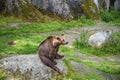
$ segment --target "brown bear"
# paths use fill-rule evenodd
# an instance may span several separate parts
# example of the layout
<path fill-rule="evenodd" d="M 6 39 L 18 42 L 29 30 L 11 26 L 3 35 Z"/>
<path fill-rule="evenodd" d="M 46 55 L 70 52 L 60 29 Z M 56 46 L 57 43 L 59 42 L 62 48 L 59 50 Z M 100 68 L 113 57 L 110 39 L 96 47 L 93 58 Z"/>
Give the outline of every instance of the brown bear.
<path fill-rule="evenodd" d="M 58 54 L 58 50 L 60 45 L 64 45 L 69 43 L 66 41 L 65 40 L 64 34 L 61 34 L 61 36 L 50 36 L 46 38 L 48 39 L 46 39 L 39 45 L 38 50 L 39 56 L 42 62 L 49 67 L 53 69 L 59 73 L 60 73 L 59 67 L 58 69 L 55 65 L 57 64 L 57 62 L 56 64 L 55 59 L 60 59 L 64 57 L 64 55 L 62 55 Z"/>

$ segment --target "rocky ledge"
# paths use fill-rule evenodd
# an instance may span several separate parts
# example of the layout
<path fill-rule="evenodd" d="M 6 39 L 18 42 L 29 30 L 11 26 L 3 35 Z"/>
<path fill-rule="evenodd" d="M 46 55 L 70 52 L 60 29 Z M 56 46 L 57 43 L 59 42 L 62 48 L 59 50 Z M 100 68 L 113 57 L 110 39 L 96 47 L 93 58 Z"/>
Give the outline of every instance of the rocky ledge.
<path fill-rule="evenodd" d="M 54 71 L 50 68 L 43 64 L 39 58 L 38 55 L 17 55 L 19 56 L 14 56 L 5 58 L 0 60 L 0 68 L 4 69 L 8 74 L 9 78 L 8 76 L 7 80 L 16 80 L 20 79 L 25 80 L 47 80 L 52 78 L 52 79 L 56 76 L 54 75 L 58 75 L 58 73 Z M 57 64 L 56 66 L 62 71 L 60 72 L 62 72 L 66 71 L 66 67 L 65 67 L 63 62 L 61 61 L 63 60 L 56 60 Z"/>

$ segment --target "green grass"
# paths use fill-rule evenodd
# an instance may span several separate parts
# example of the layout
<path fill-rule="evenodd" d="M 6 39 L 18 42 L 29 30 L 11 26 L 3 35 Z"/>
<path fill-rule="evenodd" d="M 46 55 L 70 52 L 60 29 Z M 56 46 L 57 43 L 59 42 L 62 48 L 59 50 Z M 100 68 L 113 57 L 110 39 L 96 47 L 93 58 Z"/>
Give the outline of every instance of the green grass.
<path fill-rule="evenodd" d="M 0 44 L 1 44 L 0 49 L 0 54 L 27 54 L 36 53 L 37 49 L 37 47 L 41 41 L 45 39 L 46 37 L 50 35 L 50 34 L 43 35 L 42 33 L 45 32 L 49 33 L 47 32 L 58 31 L 68 29 L 74 27 L 80 27 L 88 25 L 94 25 L 94 22 L 91 20 L 89 20 L 83 17 L 83 18 L 76 20 L 75 20 L 68 22 L 63 22 L 65 21 L 61 22 L 54 21 L 40 22 L 34 22 L 30 24 L 20 24 L 18 28 L 14 27 L 6 26 L 0 28 L 0 37 L 1 35 Z M 19 23 L 19 19 L 17 19 L 13 17 L 2 17 L 2 20 L 0 20 L 0 23 L 5 22 L 5 26 L 7 22 L 13 22 L 13 23 L 18 21 Z M 9 41 L 14 41 L 17 43 L 14 45 L 7 45 L 8 40 Z"/>
<path fill-rule="evenodd" d="M 67 46 L 61 46 L 59 50 L 60 52 L 65 54 L 67 56 L 74 56 L 74 49 Z"/>
<path fill-rule="evenodd" d="M 4 27 L 0 29 L 0 35 L 13 34 L 17 34 L 26 33 L 24 34 L 29 33 L 35 33 L 48 32 L 62 30 L 68 29 L 74 27 L 80 27 L 88 25 L 94 25 L 95 24 L 92 20 L 88 20 L 83 18 L 82 19 L 70 21 L 71 22 L 63 22 L 51 21 L 43 22 L 45 23 L 39 22 L 34 22 L 30 24 L 20 24 L 18 28 L 12 27 Z"/>
<path fill-rule="evenodd" d="M 87 65 L 91 67 L 95 68 L 101 71 L 112 74 L 120 74 L 120 65 L 114 62 L 107 61 L 101 62 L 93 61 L 87 60 L 82 61 Z"/>
<path fill-rule="evenodd" d="M 109 11 L 102 11 L 101 14 L 101 19 L 106 22 L 108 22 L 108 23 L 116 26 L 120 26 L 120 15 L 119 17 L 120 13 L 120 10 L 115 10 L 111 8 Z"/>
<path fill-rule="evenodd" d="M 107 56 L 118 55 L 119 57 L 120 53 L 120 32 L 113 32 L 113 33 L 110 38 L 108 38 L 109 43 L 107 42 L 104 44 L 102 48 L 97 48 L 89 46 L 87 41 L 89 37 L 89 33 L 87 31 L 83 31 L 80 36 L 80 38 L 76 40 L 73 44 L 74 47 L 80 51 L 80 53 L 82 53 L 88 55 L 94 55 L 104 57 L 102 56 Z M 112 74 L 120 74 L 120 66 L 119 64 L 114 62 L 108 61 L 107 60 L 102 62 L 97 61 L 83 60 L 73 57 L 71 60 L 78 62 L 82 62 L 86 64 L 87 66 L 92 67 L 101 71 Z"/>
<path fill-rule="evenodd" d="M 40 43 L 43 39 L 45 39 L 46 36 L 42 35 L 41 37 L 41 34 L 25 34 L 27 35 L 23 34 L 19 34 L 17 35 L 7 35 L 6 37 L 4 36 L 1 37 L 0 41 L 1 47 L 0 45 L 1 50 L 0 48 L 0 54 L 27 54 L 36 53 L 37 52 L 37 48 Z M 16 43 L 15 45 L 7 45 L 7 42 L 12 40 L 17 42 Z"/>
<path fill-rule="evenodd" d="M 6 80 L 7 76 L 7 73 L 5 72 L 6 71 L 0 68 L 0 80 Z"/>
<path fill-rule="evenodd" d="M 100 61 L 86 60 L 75 57 L 74 50 L 74 48 L 71 48 L 64 46 L 60 48 L 60 52 L 66 53 L 64 54 L 69 57 L 67 59 L 67 60 L 70 64 L 70 61 L 73 61 L 83 63 L 90 67 L 94 68 L 103 72 L 111 74 L 120 74 L 120 65 L 117 63 L 113 61 L 106 60 L 104 61 Z M 67 64 L 71 70 L 72 67 L 69 66 L 71 65 L 67 63 Z"/>
<path fill-rule="evenodd" d="M 120 27 L 120 19 L 115 19 L 114 21 L 110 21 L 109 24 L 114 25 Z"/>
<path fill-rule="evenodd" d="M 102 48 L 98 48 L 92 47 L 89 45 L 88 46 L 88 41 L 87 41 L 89 37 L 90 36 L 88 32 L 83 31 L 81 34 L 79 39 L 75 39 L 77 40 L 72 44 L 74 45 L 76 49 L 78 49 L 81 53 L 91 55 L 103 56 L 116 55 L 120 55 L 120 44 L 119 46 L 120 42 L 120 37 L 119 39 L 120 35 L 120 32 L 113 32 L 113 34 L 108 40 L 109 42 L 104 43 L 103 47 Z"/>
<path fill-rule="evenodd" d="M 104 61 L 100 62 L 102 61 L 95 61 L 89 60 L 85 60 L 78 58 L 72 57 L 70 58 L 69 59 L 69 60 L 78 62 L 83 63 L 90 67 L 94 68 L 103 72 L 111 74 L 120 74 L 120 65 L 115 62 L 109 61 L 108 60 Z"/>
<path fill-rule="evenodd" d="M 13 23 L 20 22 L 23 20 L 13 17 L 14 16 L 3 17 L 5 16 L 0 16 L 0 28 L 2 26 L 6 26 L 8 22 L 9 23 Z"/>
<path fill-rule="evenodd" d="M 105 79 L 98 75 L 94 73 L 90 72 L 89 72 L 85 74 L 81 74 L 76 71 L 72 65 L 71 67 L 70 61 L 72 61 L 68 58 L 66 58 L 62 61 L 64 61 L 66 66 L 67 66 L 68 70 L 68 71 L 65 76 L 66 78 L 62 79 L 64 80 L 105 80 Z"/>

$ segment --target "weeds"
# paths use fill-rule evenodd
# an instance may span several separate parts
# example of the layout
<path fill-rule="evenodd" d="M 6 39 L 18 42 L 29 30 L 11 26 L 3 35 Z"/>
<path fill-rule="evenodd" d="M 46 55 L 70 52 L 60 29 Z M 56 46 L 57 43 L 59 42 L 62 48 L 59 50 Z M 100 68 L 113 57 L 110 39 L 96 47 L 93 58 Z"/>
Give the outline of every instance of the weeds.
<path fill-rule="evenodd" d="M 20 22 L 23 20 L 13 17 L 13 16 L 8 17 L 0 16 L 0 26 L 6 26 L 8 22 L 9 23 L 13 23 Z"/>
<path fill-rule="evenodd" d="M 120 55 L 119 53 L 120 51 L 120 44 L 119 46 L 120 42 L 120 37 L 119 39 L 120 35 L 120 32 L 114 32 L 112 36 L 110 37 L 106 43 L 105 42 L 102 48 L 98 48 L 92 47 L 88 45 L 88 41 L 87 41 L 89 37 L 89 36 L 88 32 L 83 31 L 80 35 L 80 37 L 78 40 L 77 38 L 73 45 L 75 46 L 75 48 L 79 49 L 81 53 L 90 54 L 99 56 L 112 55 Z"/>
<path fill-rule="evenodd" d="M 120 15 L 119 17 L 120 13 L 120 10 L 115 10 L 111 8 L 109 11 L 102 11 L 101 14 L 101 19 L 106 22 L 109 22 L 109 24 L 114 24 L 112 25 L 120 26 Z"/>
<path fill-rule="evenodd" d="M 89 35 L 88 31 L 82 30 L 84 31 L 80 31 L 83 33 L 80 34 L 80 38 L 75 40 L 77 41 L 73 44 L 76 45 L 77 48 L 86 47 L 88 47 L 88 43 L 87 45 L 88 41 Z"/>
<path fill-rule="evenodd" d="M 102 62 L 98 62 L 87 60 L 83 60 L 82 62 L 89 66 L 97 69 L 104 72 L 112 74 L 120 74 L 120 65 L 119 65 L 114 62 L 106 61 Z"/>
<path fill-rule="evenodd" d="M 66 66 L 67 66 L 68 70 L 67 74 L 66 72 L 66 77 L 68 77 L 63 79 L 66 80 L 100 80 L 98 79 L 102 80 L 106 80 L 104 79 L 100 76 L 94 73 L 90 72 L 89 72 L 85 74 L 80 74 L 75 70 L 73 66 L 71 66 L 70 59 L 71 58 L 67 58 L 62 61 L 64 61 Z"/>
<path fill-rule="evenodd" d="M 6 71 L 0 68 L 0 80 L 6 80 L 7 76 L 7 73 L 5 72 Z"/>
<path fill-rule="evenodd" d="M 62 46 L 61 48 L 60 46 L 60 52 L 62 52 L 67 56 L 74 56 L 73 50 L 75 49 L 71 48 L 70 48 L 66 46 Z"/>
<path fill-rule="evenodd" d="M 103 72 L 113 74 L 120 74 L 120 65 L 115 63 L 116 62 L 108 61 L 109 60 L 103 61 L 102 62 L 100 61 L 85 60 L 83 59 L 72 57 L 70 58 L 69 59 L 69 60 L 77 62 L 83 63 L 90 67 L 94 68 Z"/>
<path fill-rule="evenodd" d="M 43 32 L 47 32 L 48 33 L 48 32 L 57 31 L 68 29 L 74 27 L 80 27 L 88 25 L 92 25 L 95 23 L 91 20 L 89 20 L 84 17 L 78 20 L 74 20 L 69 22 L 63 22 L 65 21 L 61 22 L 54 21 L 40 22 L 34 22 L 30 24 L 22 24 L 18 25 L 17 29 L 16 27 L 14 27 L 6 26 L 0 28 L 0 37 L 1 35 L 0 44 L 1 44 L 0 49 L 0 54 L 25 54 L 36 53 L 37 49 L 37 47 L 42 40 L 45 39 L 46 36 L 50 36 L 47 34 L 48 35 L 42 35 Z M 16 22 L 20 20 L 18 18 L 18 20 L 12 17 L 8 19 L 7 17 L 3 17 L 1 21 L 0 19 L 0 22 L 2 22 L 2 20 L 6 23 L 5 25 L 8 23 L 6 22 Z M 9 45 L 5 44 L 9 41 L 16 41 L 16 44 L 14 45 Z M 72 55 L 72 51 L 70 51 L 71 56 Z M 13 21 L 14 20 L 16 21 Z"/>

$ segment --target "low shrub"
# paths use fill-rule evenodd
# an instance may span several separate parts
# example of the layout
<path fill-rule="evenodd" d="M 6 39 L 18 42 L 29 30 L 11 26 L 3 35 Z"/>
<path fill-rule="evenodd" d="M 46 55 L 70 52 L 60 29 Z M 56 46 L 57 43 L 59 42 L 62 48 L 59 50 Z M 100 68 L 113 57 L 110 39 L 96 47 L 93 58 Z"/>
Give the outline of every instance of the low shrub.
<path fill-rule="evenodd" d="M 110 55 L 120 55 L 119 51 L 120 53 L 120 37 L 119 39 L 120 35 L 120 32 L 113 32 L 113 36 L 112 34 L 111 36 L 105 44 L 104 42 L 104 46 L 103 44 L 102 48 L 98 48 L 92 47 L 89 45 L 88 46 L 88 41 L 87 41 L 89 37 L 89 33 L 84 31 L 80 34 L 80 38 L 79 39 L 75 39 L 77 40 L 72 44 L 76 47 L 75 48 L 79 49 L 81 53 L 90 54 L 99 56 L 103 56 L 107 55 L 105 56 Z"/>

